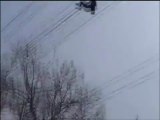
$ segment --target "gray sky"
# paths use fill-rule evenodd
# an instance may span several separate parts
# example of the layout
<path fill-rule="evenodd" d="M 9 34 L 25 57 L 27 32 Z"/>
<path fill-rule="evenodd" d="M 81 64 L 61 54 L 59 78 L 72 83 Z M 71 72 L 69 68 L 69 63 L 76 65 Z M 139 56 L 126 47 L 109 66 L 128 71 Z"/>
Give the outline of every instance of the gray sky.
<path fill-rule="evenodd" d="M 98 6 L 97 13 L 107 5 L 115 5 L 99 14 L 94 17 L 89 14 L 82 11 L 70 19 L 59 28 L 45 37 L 39 36 L 41 39 L 37 42 L 40 48 L 40 52 L 44 52 L 46 62 L 53 57 L 53 46 L 57 45 L 57 56 L 62 60 L 66 59 L 71 60 L 73 59 L 76 64 L 85 74 L 85 81 L 94 86 L 100 86 L 102 90 L 108 118 L 113 119 L 129 119 L 134 118 L 138 113 L 140 118 L 145 119 L 159 119 L 159 78 L 158 74 L 159 70 L 158 66 L 159 48 L 159 2 L 121 2 L 120 4 L 116 5 L 116 2 L 112 2 L 98 1 Z M 1 5 L 1 24 L 2 36 L 2 53 L 9 50 L 12 45 L 19 41 L 24 42 L 28 42 L 43 31 L 47 31 L 52 29 L 58 20 L 66 15 L 70 15 L 75 2 L 36 2 L 32 3 L 31 1 L 25 2 L 5 2 L 3 1 Z M 130 82 L 144 80 L 149 79 L 149 80 L 140 85 L 133 88 L 124 88 L 120 94 L 116 94 L 111 100 L 105 100 L 113 91 L 122 87 Z M 64 37 L 77 28 L 86 21 L 92 17 L 94 18 L 77 31 L 69 36 L 70 37 L 64 39 Z M 11 23 L 8 27 L 4 28 L 17 14 L 24 10 L 24 12 Z M 108 81 L 118 75 L 121 75 L 114 83 Z M 60 13 L 64 8 L 68 7 L 67 11 L 61 14 Z M 149 74 L 149 78 L 144 76 Z M 142 62 L 149 59 L 146 63 Z M 30 5 L 27 8 L 26 5 Z M 129 72 L 128 69 L 132 69 Z M 56 44 L 61 43 L 63 44 Z"/>

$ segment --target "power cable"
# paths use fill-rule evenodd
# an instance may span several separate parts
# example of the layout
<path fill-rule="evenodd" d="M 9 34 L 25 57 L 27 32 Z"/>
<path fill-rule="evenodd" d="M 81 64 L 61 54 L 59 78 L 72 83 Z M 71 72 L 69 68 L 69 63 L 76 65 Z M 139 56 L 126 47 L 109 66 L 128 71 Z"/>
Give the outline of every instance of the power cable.
<path fill-rule="evenodd" d="M 68 16 L 66 14 L 65 19 L 64 18 L 61 18 L 60 20 L 58 20 L 58 23 L 60 21 L 63 20 L 62 22 L 60 22 L 60 24 L 57 25 L 56 24 L 52 24 L 55 26 L 54 29 L 52 28 L 52 30 L 49 31 L 47 31 L 47 33 L 45 35 L 47 35 L 48 34 L 48 32 L 54 31 L 53 30 L 65 22 L 67 20 L 75 14 L 77 11 L 74 12 L 74 13 L 73 13 L 70 16 Z M 64 12 L 71 6 L 71 4 L 68 5 L 63 11 L 61 11 L 61 13 Z M 29 44 L 31 43 L 29 42 L 24 45 L 24 50 L 26 48 L 26 45 L 29 48 L 30 47 Z M 43 31 L 39 35 L 43 33 L 46 32 L 46 31 Z M 37 38 L 38 36 L 35 37 L 34 39 L 32 39 L 31 41 Z M 25 52 L 23 50 L 21 52 Z M 60 14 L 57 14 L 60 15 Z M 72 10 L 73 11 L 73 10 Z M 64 19 L 64 20 L 63 20 Z M 32 53 L 32 52 L 31 53 Z"/>
<path fill-rule="evenodd" d="M 129 69 L 123 73 L 114 77 L 111 79 L 105 82 L 96 89 L 97 92 L 109 87 L 114 83 L 114 85 L 119 82 L 123 80 L 125 80 L 132 75 L 133 75 L 149 66 L 150 65 L 151 65 L 159 60 L 154 57 L 151 57 L 147 59 L 140 63 Z"/>
<path fill-rule="evenodd" d="M 129 74 L 131 74 L 130 72 Z M 144 64 L 144 63 L 143 62 L 143 64 Z"/>
<path fill-rule="evenodd" d="M 131 68 L 125 72 L 117 76 L 110 80 L 111 81 L 117 80 L 121 81 L 119 80 L 125 80 L 125 78 L 130 76 L 132 73 L 132 75 L 139 71 L 143 68 L 143 70 L 146 66 L 147 68 L 148 63 L 151 64 L 153 64 L 155 61 L 154 62 L 150 60 L 154 60 L 150 58 L 151 59 L 148 59 Z M 110 84 L 105 84 L 108 82 L 106 82 L 104 83 L 96 89 L 94 91 L 93 89 L 91 93 L 94 94 L 99 91 L 101 91 L 101 90 L 106 88 L 107 85 L 109 88 Z M 47 89 L 50 91 L 52 91 L 52 89 Z M 123 76 L 125 77 L 120 77 Z M 138 71 L 137 69 L 138 67 Z M 117 82 L 119 81 L 115 81 Z M 131 71 L 133 72 L 130 72 Z M 131 74 L 128 74 L 129 73 Z"/>
<path fill-rule="evenodd" d="M 48 34 L 49 34 L 49 33 L 48 32 Z"/>
<path fill-rule="evenodd" d="M 46 36 L 51 33 L 51 32 L 57 28 L 67 20 L 71 17 L 78 12 L 78 10 L 76 11 L 72 14 L 70 15 L 61 22 L 59 23 L 61 24 L 59 24 L 46 33 L 44 36 Z M 24 45 L 30 44 L 31 43 L 31 41 L 35 40 L 36 42 L 36 38 L 38 42 L 39 38 L 38 40 L 37 37 L 45 32 L 44 30 L 43 32 L 42 32 L 28 43 Z M 98 14 L 103 11 L 107 8 L 111 6 L 111 5 L 104 7 L 104 9 L 103 9 L 96 14 Z M 86 23 L 81 26 L 83 26 L 84 25 L 92 19 L 89 19 Z M 40 39 L 44 37 L 42 35 L 42 37 Z M 70 35 L 65 36 L 67 37 Z M 33 43 L 32 46 L 33 48 Z M 75 32 L 74 30 L 73 32 Z M 72 34 L 71 32 L 70 34 Z M 28 45 L 30 46 L 32 45 Z M 108 5 L 108 4 L 107 3 L 107 5 Z M 54 23 L 54 25 L 55 25 L 55 24 Z M 35 45 L 35 44 L 34 43 L 34 45 Z"/>
<path fill-rule="evenodd" d="M 33 1 L 30 3 L 20 12 L 13 18 L 2 28 L 1 32 L 4 32 L 16 19 L 23 14 L 33 5 Z"/>
<path fill-rule="evenodd" d="M 35 37 L 30 40 L 31 41 L 27 43 L 27 42 L 26 40 L 25 45 L 28 44 L 30 44 L 34 42 L 34 40 L 38 39 L 39 36 L 44 34 L 48 31 L 47 30 L 53 27 L 59 22 L 65 18 L 63 17 L 65 17 L 67 16 L 62 16 L 62 18 L 59 19 L 58 22 L 54 23 L 51 25 L 46 29 L 41 32 Z M 72 4 L 71 2 L 68 6 L 67 4 L 67 7 L 61 11 L 60 10 L 60 14 L 59 12 L 58 14 L 55 18 L 59 17 L 59 16 L 67 11 L 68 8 L 69 10 L 69 8 Z M 71 12 L 71 11 L 70 10 L 70 12 Z M 50 26 L 51 26 L 51 27 L 50 28 Z"/>
<path fill-rule="evenodd" d="M 73 13 L 63 20 L 61 21 L 63 22 L 61 22 L 50 30 L 46 33 L 44 34 L 46 35 L 42 35 L 44 36 L 39 39 L 37 39 L 38 43 L 41 39 L 42 41 L 42 38 L 47 36 L 49 34 L 55 30 L 64 23 L 66 22 L 64 21 L 67 21 L 69 19 L 79 11 L 74 11 Z M 31 48 L 33 46 L 33 42 L 31 46 L 30 44 Z M 33 41 L 36 42 L 36 41 L 37 40 Z"/>
<path fill-rule="evenodd" d="M 136 80 L 124 85 L 121 87 L 111 92 L 110 93 L 110 94 L 106 96 L 106 97 L 101 100 L 103 101 L 108 100 L 115 96 L 119 94 L 124 90 L 126 89 L 127 90 L 138 86 L 148 81 L 149 80 L 151 80 L 154 76 L 153 77 L 154 73 L 157 73 L 154 71 L 151 72 L 141 77 L 137 80 Z"/>
<path fill-rule="evenodd" d="M 31 22 L 34 18 L 34 17 L 38 15 L 38 13 L 40 13 L 44 8 L 45 10 L 46 5 L 47 6 L 46 2 L 45 4 L 39 5 L 32 8 L 30 10 L 28 13 L 30 14 L 28 16 L 26 13 L 26 17 L 25 15 L 22 20 L 18 23 L 17 28 L 19 28 L 15 31 L 14 29 L 11 34 L 10 32 L 9 35 L 5 35 L 9 38 L 7 39 L 14 40 L 13 36 L 14 37 L 16 38 L 16 34 L 18 34 L 21 30 L 25 29 L 25 26 Z M 24 29 L 21 29 L 22 28 Z"/>
<path fill-rule="evenodd" d="M 93 16 L 89 18 L 86 22 L 82 24 L 78 27 L 76 27 L 78 28 L 74 30 L 64 37 L 63 39 L 65 39 L 66 42 L 67 40 L 66 39 L 74 33 L 78 31 L 78 30 L 84 26 L 94 18 L 99 15 L 99 14 L 107 9 L 112 8 L 110 7 L 114 7 L 112 6 L 116 4 L 113 3 L 111 4 L 108 5 L 108 3 L 106 6 Z M 117 4 L 121 3 L 121 1 L 119 2 L 117 2 Z M 57 46 L 59 46 L 63 43 L 59 43 L 59 45 Z M 64 42 L 65 41 L 63 41 L 63 42 Z"/>
<path fill-rule="evenodd" d="M 99 14 L 108 8 L 108 9 L 112 7 L 113 5 L 114 7 L 114 3 L 108 5 L 108 3 L 107 3 L 104 8 L 101 9 L 98 13 L 91 17 L 85 22 L 83 23 L 78 27 L 65 36 L 65 37 L 62 39 L 66 41 L 68 37 L 75 33 L 76 32 L 90 21 Z M 61 44 L 65 41 L 60 41 L 58 45 L 56 46 L 60 46 L 60 44 Z M 121 3 L 122 2 L 117 2 L 117 4 Z M 45 56 L 47 55 L 46 53 Z M 43 57 L 44 57 L 44 56 L 43 55 Z"/>

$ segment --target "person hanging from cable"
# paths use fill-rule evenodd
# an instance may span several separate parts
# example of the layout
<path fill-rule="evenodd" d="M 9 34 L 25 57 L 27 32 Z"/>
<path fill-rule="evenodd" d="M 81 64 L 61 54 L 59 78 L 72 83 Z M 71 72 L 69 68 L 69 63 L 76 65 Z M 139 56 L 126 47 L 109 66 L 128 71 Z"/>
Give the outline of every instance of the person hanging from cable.
<path fill-rule="evenodd" d="M 81 10 L 82 6 L 86 12 L 89 12 L 90 10 L 91 14 L 95 14 L 95 10 L 97 6 L 96 0 L 84 1 L 80 0 L 80 2 L 75 4 L 79 7 L 77 9 Z"/>

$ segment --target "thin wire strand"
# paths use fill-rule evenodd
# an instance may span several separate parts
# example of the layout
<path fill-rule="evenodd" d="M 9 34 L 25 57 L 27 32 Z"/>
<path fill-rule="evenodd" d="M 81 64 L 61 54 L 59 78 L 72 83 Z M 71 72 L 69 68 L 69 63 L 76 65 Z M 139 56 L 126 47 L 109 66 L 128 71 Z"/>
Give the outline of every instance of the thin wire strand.
<path fill-rule="evenodd" d="M 57 45 L 56 47 L 59 46 L 66 41 L 67 41 L 67 38 L 76 32 L 81 28 L 87 24 L 89 22 L 95 17 L 101 13 L 108 8 L 108 9 L 115 5 L 116 4 L 112 3 L 108 5 L 108 3 L 107 3 L 104 8 L 101 9 L 98 13 L 91 17 L 86 21 L 83 23 L 78 27 L 72 31 L 63 38 L 64 41 L 60 41 Z M 44 58 L 47 54 L 48 56 L 48 53 L 43 56 Z M 122 2 L 117 2 L 117 4 L 121 3 Z M 53 49 L 52 48 L 52 50 L 53 50 Z"/>
<path fill-rule="evenodd" d="M 46 33 L 43 35 L 44 36 L 40 38 L 35 40 L 34 43 L 35 41 L 34 45 L 32 41 L 31 45 L 32 44 L 31 46 L 29 43 L 30 47 L 31 47 L 35 45 L 37 40 L 39 43 L 39 41 L 43 39 L 42 38 L 46 37 L 48 35 L 58 28 L 59 27 L 64 23 L 66 22 L 64 21 L 67 21 L 69 19 L 79 11 L 74 11 L 73 13 L 63 20 L 61 20 L 63 21 L 58 24 L 54 26 L 56 27 L 54 27 Z"/>
<path fill-rule="evenodd" d="M 48 35 L 53 29 L 49 31 L 50 32 L 46 34 Z M 68 16 L 68 18 L 69 18 L 69 17 Z"/>
<path fill-rule="evenodd" d="M 62 38 L 66 40 L 58 44 L 58 46 L 59 46 L 66 41 L 67 41 L 67 38 L 78 31 L 79 30 L 88 23 L 92 20 L 94 19 L 92 18 L 94 18 L 107 9 L 112 8 L 110 7 L 114 7 L 112 6 L 116 4 L 113 3 L 111 4 L 108 5 L 108 3 L 106 6 L 93 16 L 91 17 L 85 22 L 78 27 L 76 27 L 78 28 L 74 30 L 64 37 L 65 38 Z M 118 4 L 122 2 L 117 2 L 117 4 Z"/>
<path fill-rule="evenodd" d="M 137 80 L 124 85 L 121 87 L 111 92 L 110 93 L 110 94 L 103 98 L 101 101 L 104 101 L 109 100 L 115 96 L 116 96 L 122 92 L 124 91 L 122 90 L 128 90 L 136 87 L 140 85 L 145 83 L 146 82 L 150 80 L 152 80 L 152 78 L 156 77 L 154 76 L 153 76 L 155 72 L 156 71 L 153 71 L 143 76 Z"/>
<path fill-rule="evenodd" d="M 17 26 L 19 28 L 15 31 L 12 31 L 12 33 L 9 37 L 10 40 L 14 40 L 14 37 L 16 37 L 16 34 L 19 34 L 19 31 L 24 30 L 20 28 L 23 28 L 21 27 L 25 28 L 26 25 L 30 23 L 29 22 L 33 21 L 31 20 L 35 18 L 34 17 L 38 15 L 43 9 L 46 9 L 44 8 L 48 5 L 46 4 L 47 3 L 43 4 L 37 7 L 35 11 L 34 9 L 33 12 L 31 12 L 28 16 L 27 15 L 25 19 L 18 23 L 20 24 Z M 32 11 L 32 9 L 29 10 Z"/>
<path fill-rule="evenodd" d="M 33 0 L 32 2 L 25 6 L 26 7 L 13 18 L 2 28 L 1 32 L 4 32 L 14 21 L 28 10 L 29 10 L 29 9 L 33 4 Z"/>
<path fill-rule="evenodd" d="M 40 36 L 46 33 L 47 33 L 48 29 L 49 29 L 55 26 L 55 25 L 66 17 L 66 14 L 65 16 L 61 16 L 63 17 L 58 20 L 57 21 L 59 22 L 54 23 L 51 25 L 49 25 L 49 27 L 41 32 L 35 37 L 28 42 L 24 43 L 27 44 L 31 44 L 35 41 L 34 40 L 36 41 L 38 38 Z M 58 14 L 55 18 L 59 17 L 60 15 L 64 13 L 69 9 L 72 4 L 71 2 L 68 6 L 59 13 Z M 70 12 L 71 12 L 71 11 L 70 10 Z M 67 14 L 68 14 L 68 13 L 67 12 Z"/>

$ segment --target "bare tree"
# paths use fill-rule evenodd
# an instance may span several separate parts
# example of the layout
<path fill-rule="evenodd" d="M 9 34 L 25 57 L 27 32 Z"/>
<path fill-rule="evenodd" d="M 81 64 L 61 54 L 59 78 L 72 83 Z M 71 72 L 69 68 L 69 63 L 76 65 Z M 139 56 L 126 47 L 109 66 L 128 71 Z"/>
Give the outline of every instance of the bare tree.
<path fill-rule="evenodd" d="M 69 65 L 64 63 L 61 67 L 59 71 L 53 71 L 52 73 L 51 80 L 51 86 L 47 89 L 46 90 L 47 103 L 48 107 L 47 112 L 50 120 L 53 120 L 62 119 L 67 111 L 73 106 L 77 103 L 77 101 L 74 97 L 74 85 L 76 81 L 76 73 L 75 75 L 76 70 L 74 68 L 71 64 Z"/>
<path fill-rule="evenodd" d="M 38 65 L 39 63 L 37 58 L 36 57 L 36 53 L 33 52 L 31 48 L 27 45 L 26 44 L 25 49 L 21 47 L 17 47 L 14 52 L 13 54 L 16 58 L 16 63 L 20 68 L 20 73 L 22 73 L 22 79 L 24 83 L 21 88 L 21 89 L 16 88 L 15 90 L 16 92 L 17 98 L 18 100 L 16 101 L 18 108 L 17 106 L 17 110 L 19 117 L 20 120 L 22 119 L 22 115 L 24 111 L 24 108 L 27 112 L 28 110 L 28 113 L 26 112 L 27 115 L 29 115 L 27 119 L 30 118 L 34 120 L 37 120 L 37 112 L 36 114 L 37 105 L 39 101 L 39 97 L 37 93 L 36 94 L 36 90 L 38 86 L 38 81 L 37 77 Z M 22 98 L 21 99 L 21 100 L 18 99 Z"/>
<path fill-rule="evenodd" d="M 63 62 L 61 66 L 51 70 L 43 64 L 37 56 L 37 52 L 32 50 L 35 50 L 27 45 L 26 44 L 25 48 L 20 46 L 16 47 L 13 51 L 12 62 L 10 62 L 18 68 L 16 69 L 17 73 L 13 74 L 6 79 L 10 80 L 8 85 L 10 90 L 10 98 L 8 104 L 11 104 L 12 108 L 17 116 L 17 120 L 64 120 L 68 119 L 79 120 L 88 120 L 92 118 L 99 118 L 103 119 L 104 113 L 102 109 L 101 111 L 98 103 L 101 98 L 99 93 L 96 92 L 96 90 L 92 89 L 84 83 L 84 74 L 77 70 L 73 62 L 74 61 L 68 62 Z"/>
<path fill-rule="evenodd" d="M 68 62 L 64 62 L 60 68 L 60 70 L 53 71 L 52 74 L 51 78 L 52 82 L 51 86 L 47 89 L 46 88 L 47 107 L 47 116 L 49 116 L 50 117 L 45 119 L 54 120 L 74 119 L 77 120 L 85 120 L 91 117 L 93 117 L 92 110 L 93 109 L 95 109 L 96 104 L 100 99 L 99 95 L 95 91 L 93 92 L 92 88 L 90 91 L 89 88 L 85 84 L 81 84 L 84 78 L 83 74 L 79 73 L 73 63 L 74 62 L 66 63 Z"/>
<path fill-rule="evenodd" d="M 1 86 L 0 92 L 1 96 L 1 102 L 0 100 L 1 104 L 1 109 L 3 109 L 6 104 L 8 97 L 8 92 L 11 86 L 12 88 L 13 86 L 13 81 L 11 81 L 11 79 L 9 77 L 10 74 L 12 69 L 11 61 L 9 55 L 10 54 L 3 54 L 1 60 L 1 76 L 0 80 Z"/>

